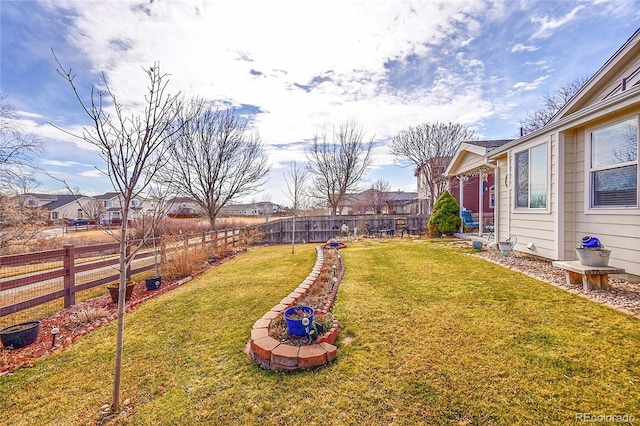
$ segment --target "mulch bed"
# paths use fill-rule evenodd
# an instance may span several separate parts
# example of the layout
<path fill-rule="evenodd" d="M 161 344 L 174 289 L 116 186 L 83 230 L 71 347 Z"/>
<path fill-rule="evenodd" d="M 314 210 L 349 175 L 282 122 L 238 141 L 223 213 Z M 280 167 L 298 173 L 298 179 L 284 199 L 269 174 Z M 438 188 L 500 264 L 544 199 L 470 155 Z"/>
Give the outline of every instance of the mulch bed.
<path fill-rule="evenodd" d="M 109 322 L 117 319 L 117 304 L 112 302 L 108 290 L 105 295 L 87 300 L 57 312 L 50 317 L 40 318 L 41 327 L 38 339 L 30 345 L 14 350 L 10 350 L 0 347 L 0 375 L 5 375 L 20 367 L 31 367 L 33 360 L 65 347 L 77 339 L 96 328 Z M 169 283 L 163 283 L 160 289 L 148 292 L 144 281 L 136 284 L 130 299 L 124 306 L 127 313 L 140 303 L 165 293 L 189 281 L 204 272 L 204 270 L 189 277 Z M 89 322 L 78 324 L 74 318 L 88 311 L 101 314 L 99 317 L 94 318 Z M 236 256 L 236 253 L 209 263 L 209 269 L 220 265 Z M 54 346 L 51 331 L 55 326 L 59 329 Z"/>

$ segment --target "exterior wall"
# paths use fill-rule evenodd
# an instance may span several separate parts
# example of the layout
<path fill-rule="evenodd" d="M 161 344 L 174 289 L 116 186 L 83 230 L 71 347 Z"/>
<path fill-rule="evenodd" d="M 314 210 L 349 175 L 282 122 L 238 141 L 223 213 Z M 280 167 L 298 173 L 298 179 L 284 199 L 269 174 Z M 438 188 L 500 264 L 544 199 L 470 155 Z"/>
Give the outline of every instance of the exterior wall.
<path fill-rule="evenodd" d="M 538 139 L 509 151 L 510 162 L 508 179 L 509 185 L 509 201 L 508 208 L 511 213 L 509 219 L 509 235 L 500 235 L 502 241 L 512 235 L 516 235 L 518 244 L 514 249 L 550 259 L 556 259 L 556 229 L 555 231 L 557 208 L 554 201 L 554 197 L 557 186 L 556 178 L 557 174 L 556 137 L 537 138 Z M 514 159 L 516 153 L 533 146 L 538 145 L 547 141 L 549 175 L 548 188 L 547 209 L 537 209 L 515 208 L 515 172 Z M 534 247 L 531 251 L 525 247 L 530 243 L 534 243 Z"/>
<path fill-rule="evenodd" d="M 498 225 L 495 233 L 496 241 L 504 241 L 510 237 L 510 221 L 509 217 L 510 207 L 512 205 L 511 192 L 509 189 L 512 184 L 510 183 L 511 175 L 509 169 L 507 156 L 502 156 L 497 161 L 496 178 L 496 200 L 498 209 L 497 216 L 497 221 Z"/>
<path fill-rule="evenodd" d="M 574 260 L 576 255 L 574 248 L 578 246 L 574 243 L 576 232 L 576 215 L 578 211 L 582 212 L 584 188 L 584 174 L 577 170 L 583 170 L 584 166 L 584 131 L 570 130 L 564 133 L 565 144 L 564 147 L 564 164 L 565 168 L 564 179 L 565 188 L 563 201 L 565 226 L 561 243 L 561 251 L 558 257 L 562 260 Z"/>
<path fill-rule="evenodd" d="M 460 163 L 456 170 L 473 170 L 479 168 L 485 164 L 485 157 L 480 155 L 473 155 L 467 154 L 464 158 Z"/>
<path fill-rule="evenodd" d="M 463 193 L 464 199 L 463 203 L 460 203 L 460 188 L 459 179 L 454 177 L 450 179 L 450 186 L 449 191 L 454 197 L 459 204 L 477 216 L 479 209 L 479 176 L 471 176 L 464 184 Z M 490 205 L 490 189 L 494 184 L 494 175 L 487 175 L 487 184 L 483 196 L 483 214 L 486 222 L 493 221 L 492 219 L 494 210 Z"/>
<path fill-rule="evenodd" d="M 89 197 L 85 197 L 65 205 L 51 211 L 58 213 L 58 219 L 87 219 L 87 215 L 83 212 L 77 210 L 81 209 L 80 204 L 84 210 L 88 204 L 94 199 Z"/>
<path fill-rule="evenodd" d="M 596 236 L 606 248 L 611 249 L 610 265 L 623 268 L 630 274 L 640 275 L 640 212 L 639 208 L 631 209 L 603 209 L 599 211 L 595 209 L 584 211 L 589 202 L 589 184 L 586 171 L 588 154 L 586 148 L 587 144 L 590 139 L 590 129 L 595 125 L 617 121 L 622 116 L 618 115 L 605 121 L 599 120 L 575 130 L 575 166 L 571 178 L 575 180 L 575 191 L 570 206 L 572 210 L 571 214 L 566 213 L 567 220 L 572 219 L 572 226 L 565 229 L 564 254 L 564 260 L 578 260 L 574 249 L 579 246 L 581 238 L 586 235 Z M 567 189 L 567 197 L 571 195 Z M 570 202 L 565 200 L 565 206 Z"/>

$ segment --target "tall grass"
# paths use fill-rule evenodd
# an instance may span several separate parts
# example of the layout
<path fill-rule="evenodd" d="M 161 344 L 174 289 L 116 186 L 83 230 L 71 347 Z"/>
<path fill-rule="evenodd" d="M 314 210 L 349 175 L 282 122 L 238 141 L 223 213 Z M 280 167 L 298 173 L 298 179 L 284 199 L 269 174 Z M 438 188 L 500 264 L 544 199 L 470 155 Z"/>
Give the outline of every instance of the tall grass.
<path fill-rule="evenodd" d="M 130 399 L 129 410 L 113 424 L 332 424 L 573 424 L 577 412 L 598 415 L 632 414 L 639 418 L 640 321 L 572 295 L 547 284 L 463 254 L 443 242 L 362 240 L 342 252 L 347 267 L 334 310 L 350 343 L 341 343 L 337 362 L 326 368 L 287 375 L 261 370 L 243 352 L 253 323 L 305 278 L 314 262 L 313 245 L 301 245 L 294 256 L 286 246 L 255 249 L 156 299 L 148 301 L 126 316 L 124 397 Z M 35 363 L 34 367 L 0 378 L 0 411 L 6 424 L 89 424 L 98 420 L 98 407 L 109 401 L 115 327 L 112 323 L 87 335 L 67 349 Z"/>

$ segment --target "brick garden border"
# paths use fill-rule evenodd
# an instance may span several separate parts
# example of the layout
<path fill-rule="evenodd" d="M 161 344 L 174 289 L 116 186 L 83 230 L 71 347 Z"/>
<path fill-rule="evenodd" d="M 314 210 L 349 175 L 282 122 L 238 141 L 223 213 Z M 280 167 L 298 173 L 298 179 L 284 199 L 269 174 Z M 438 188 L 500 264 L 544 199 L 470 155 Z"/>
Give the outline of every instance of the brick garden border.
<path fill-rule="evenodd" d="M 317 259 L 312 271 L 304 281 L 292 292 L 255 322 L 251 331 L 251 336 L 247 344 L 247 350 L 253 361 L 258 364 L 261 368 L 275 371 L 286 372 L 322 366 L 335 360 L 337 356 L 337 347 L 333 345 L 339 333 L 338 322 L 334 317 L 332 329 L 318 337 L 315 344 L 300 347 L 282 343 L 278 340 L 269 336 L 269 328 L 272 321 L 303 297 L 318 277 L 324 262 L 324 246 L 316 246 Z M 315 310 L 319 313 L 326 313 L 331 309 L 341 281 L 344 275 L 344 266 L 341 256 L 338 256 L 338 269 L 336 275 L 338 279 L 328 300 L 323 308 Z"/>

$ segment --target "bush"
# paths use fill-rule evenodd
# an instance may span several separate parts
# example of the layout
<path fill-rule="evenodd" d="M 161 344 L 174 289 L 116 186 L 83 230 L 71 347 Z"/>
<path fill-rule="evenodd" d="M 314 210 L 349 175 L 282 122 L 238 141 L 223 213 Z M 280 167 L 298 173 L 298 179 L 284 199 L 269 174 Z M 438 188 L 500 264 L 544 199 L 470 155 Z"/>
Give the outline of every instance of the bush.
<path fill-rule="evenodd" d="M 446 191 L 440 195 L 436 201 L 430 218 L 428 224 L 428 232 L 431 237 L 439 237 L 443 234 L 450 235 L 457 231 L 462 223 L 459 214 L 460 208 L 456 200 L 449 192 Z"/>
<path fill-rule="evenodd" d="M 191 275 L 196 272 L 206 269 L 209 255 L 207 247 L 202 245 L 196 245 L 184 247 L 185 236 L 173 236 L 166 239 L 166 245 L 176 248 L 167 253 L 167 261 L 161 265 L 160 270 L 162 276 L 171 279 L 179 279 Z"/>

